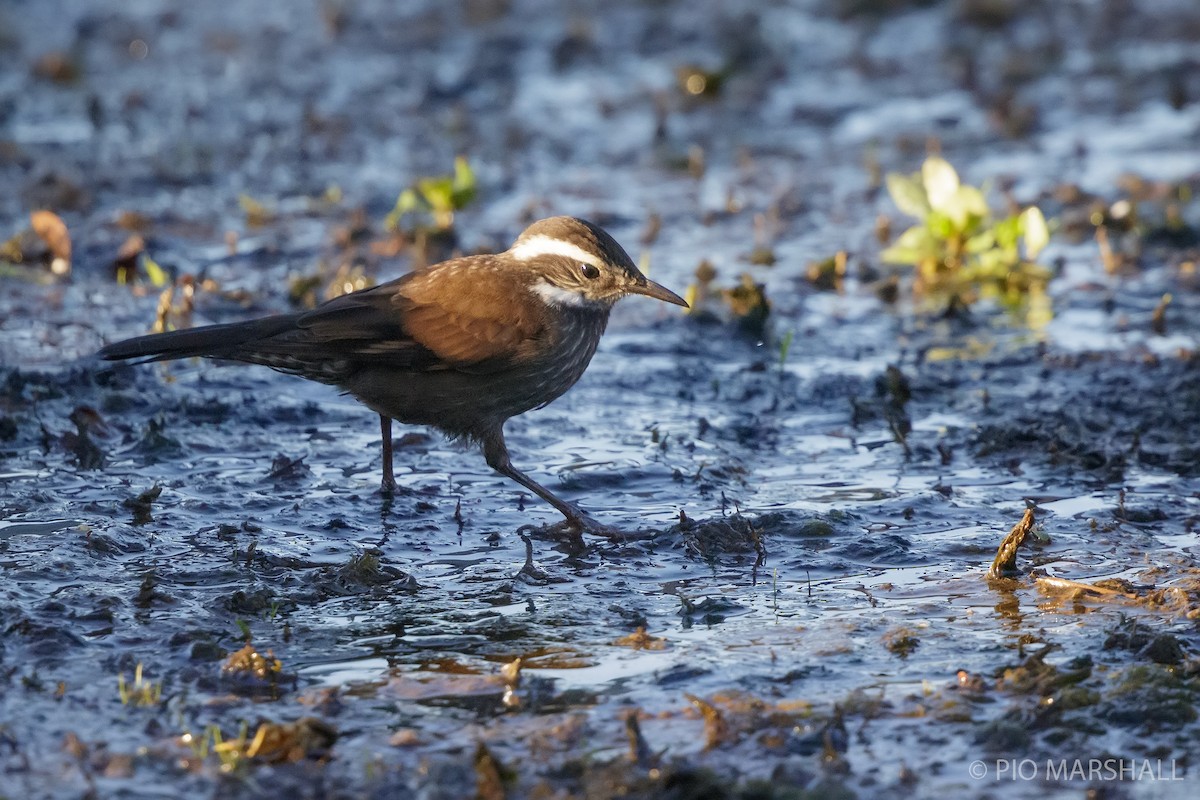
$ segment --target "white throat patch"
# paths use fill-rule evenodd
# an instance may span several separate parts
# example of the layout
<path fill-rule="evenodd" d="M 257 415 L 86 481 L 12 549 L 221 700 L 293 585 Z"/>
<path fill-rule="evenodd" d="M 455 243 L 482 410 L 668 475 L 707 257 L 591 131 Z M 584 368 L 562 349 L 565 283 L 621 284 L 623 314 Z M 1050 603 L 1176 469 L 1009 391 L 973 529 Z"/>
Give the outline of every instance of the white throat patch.
<path fill-rule="evenodd" d="M 551 305 L 577 307 L 583 307 L 588 305 L 592 302 L 587 300 L 581 292 L 564 289 L 543 280 L 538 280 L 531 288 L 532 292 Z"/>
<path fill-rule="evenodd" d="M 509 255 L 520 261 L 527 261 L 544 255 L 560 255 L 602 269 L 604 265 L 597 256 L 584 250 L 575 244 L 544 235 L 535 235 L 517 244 L 509 250 Z"/>

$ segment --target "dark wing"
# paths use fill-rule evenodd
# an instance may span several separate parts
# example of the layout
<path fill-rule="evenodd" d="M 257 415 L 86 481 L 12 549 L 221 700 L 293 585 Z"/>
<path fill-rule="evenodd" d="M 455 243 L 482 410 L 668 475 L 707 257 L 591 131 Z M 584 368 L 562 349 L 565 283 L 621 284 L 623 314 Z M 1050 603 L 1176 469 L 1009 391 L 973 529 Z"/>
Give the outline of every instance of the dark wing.
<path fill-rule="evenodd" d="M 404 333 L 402 323 L 386 294 L 370 295 L 361 292 L 339 298 L 310 312 L 274 316 L 243 322 L 222 324 L 142 336 L 108 345 L 99 351 L 100 357 L 110 360 L 133 359 L 156 361 L 195 357 L 225 359 L 261 365 L 325 382 L 338 383 L 362 365 L 373 363 L 387 364 L 399 369 L 417 370 L 435 367 L 441 360 Z"/>
<path fill-rule="evenodd" d="M 501 369 L 535 349 L 543 326 L 537 303 L 513 302 L 528 294 L 493 267 L 490 256 L 476 256 L 439 264 L 381 285 L 338 297 L 308 312 L 139 337 L 105 347 L 99 354 L 106 359 L 142 358 L 160 360 L 197 356 L 228 359 L 263 365 L 323 382 L 338 383 L 361 367 L 375 366 L 414 371 L 449 369 L 483 373 Z"/>
<path fill-rule="evenodd" d="M 403 316 L 393 304 L 396 294 L 412 275 L 385 284 L 338 297 L 296 317 L 294 329 L 285 334 L 257 344 L 258 348 L 299 360 L 315 362 L 343 362 L 348 368 L 354 365 L 384 365 L 403 370 L 423 370 L 437 367 L 441 361 L 437 355 L 421 345 L 407 333 Z"/>
<path fill-rule="evenodd" d="M 147 361 L 159 361 L 197 356 L 236 359 L 238 352 L 251 344 L 285 334 L 295 327 L 295 315 L 281 315 L 244 322 L 221 324 L 141 336 L 106 345 L 97 355 L 107 360 L 119 360 L 137 358 Z"/>

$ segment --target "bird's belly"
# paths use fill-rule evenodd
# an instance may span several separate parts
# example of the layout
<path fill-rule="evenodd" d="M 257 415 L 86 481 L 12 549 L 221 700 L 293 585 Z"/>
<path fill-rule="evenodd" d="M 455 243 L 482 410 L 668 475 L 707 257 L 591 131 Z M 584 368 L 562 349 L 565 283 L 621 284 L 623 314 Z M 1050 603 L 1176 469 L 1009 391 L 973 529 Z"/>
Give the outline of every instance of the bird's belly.
<path fill-rule="evenodd" d="M 449 369 L 420 372 L 375 368 L 360 371 L 344 387 L 376 412 L 405 423 L 432 426 L 454 436 L 478 437 L 499 427 L 508 418 L 553 401 L 575 384 L 589 364 L 599 337 L 580 336 L 572 342 L 519 364 L 484 373 L 478 373 Z"/>

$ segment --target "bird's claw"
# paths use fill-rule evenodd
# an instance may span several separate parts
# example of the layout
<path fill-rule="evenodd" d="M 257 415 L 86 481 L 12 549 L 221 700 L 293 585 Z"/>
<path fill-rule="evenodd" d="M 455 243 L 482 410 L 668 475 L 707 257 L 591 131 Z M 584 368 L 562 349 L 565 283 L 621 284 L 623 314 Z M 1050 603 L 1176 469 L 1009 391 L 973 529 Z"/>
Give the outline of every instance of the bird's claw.
<path fill-rule="evenodd" d="M 559 522 L 542 526 L 528 525 L 520 527 L 517 533 L 532 533 L 544 538 L 565 539 L 581 544 L 583 534 L 589 534 L 621 543 L 649 539 L 655 536 L 653 532 L 640 531 L 632 532 L 601 523 L 581 510 Z"/>

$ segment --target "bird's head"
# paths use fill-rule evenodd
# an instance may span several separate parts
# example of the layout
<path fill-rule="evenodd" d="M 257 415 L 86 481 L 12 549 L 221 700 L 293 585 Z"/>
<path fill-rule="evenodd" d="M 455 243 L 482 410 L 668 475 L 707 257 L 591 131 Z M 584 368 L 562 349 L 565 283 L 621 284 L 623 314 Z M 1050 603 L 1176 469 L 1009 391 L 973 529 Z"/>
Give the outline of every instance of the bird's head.
<path fill-rule="evenodd" d="M 631 294 L 639 294 L 687 307 L 686 301 L 661 285 L 649 280 L 641 273 L 625 251 L 610 235 L 594 224 L 574 217 L 560 216 L 539 220 L 523 231 L 506 255 L 524 264 L 534 275 L 530 290 L 552 305 L 608 310 L 618 299 Z"/>

